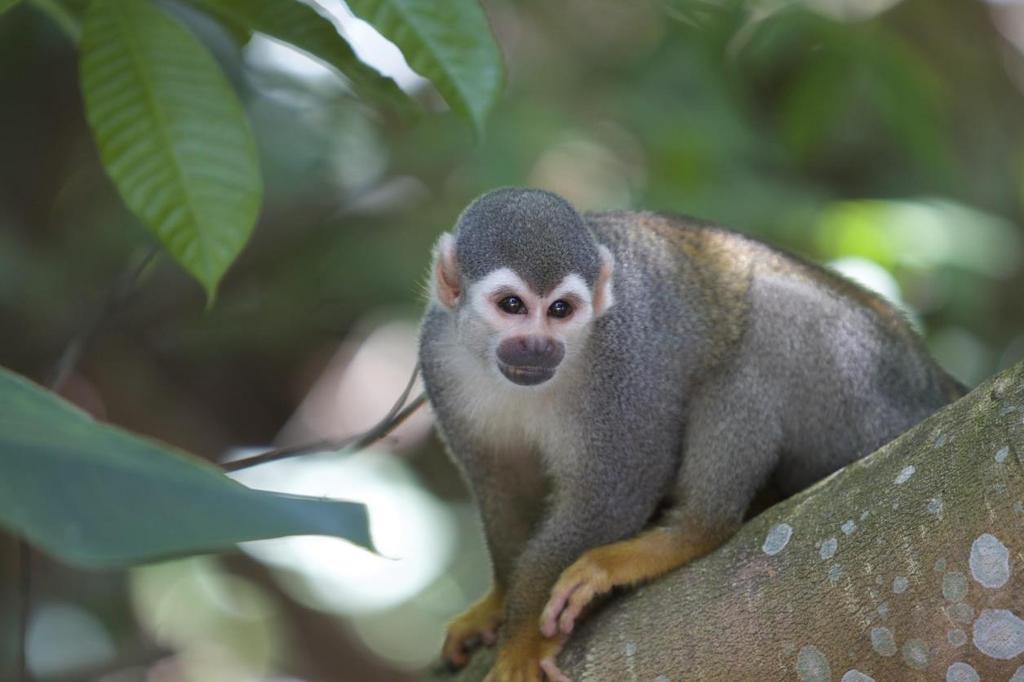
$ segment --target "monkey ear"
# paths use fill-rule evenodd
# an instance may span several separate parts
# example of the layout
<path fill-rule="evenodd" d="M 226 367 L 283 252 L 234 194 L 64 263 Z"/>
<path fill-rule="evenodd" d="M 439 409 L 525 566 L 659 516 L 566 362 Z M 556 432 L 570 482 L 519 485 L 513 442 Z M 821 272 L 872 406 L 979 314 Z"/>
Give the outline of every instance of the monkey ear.
<path fill-rule="evenodd" d="M 461 293 L 461 287 L 455 252 L 455 239 L 450 233 L 443 233 L 435 246 L 432 285 L 433 298 L 449 309 L 454 308 Z"/>
<path fill-rule="evenodd" d="M 615 303 L 612 280 L 615 264 L 614 258 L 608 247 L 599 244 L 599 253 L 601 264 L 598 276 L 594 286 L 593 303 L 594 317 L 600 317 Z"/>

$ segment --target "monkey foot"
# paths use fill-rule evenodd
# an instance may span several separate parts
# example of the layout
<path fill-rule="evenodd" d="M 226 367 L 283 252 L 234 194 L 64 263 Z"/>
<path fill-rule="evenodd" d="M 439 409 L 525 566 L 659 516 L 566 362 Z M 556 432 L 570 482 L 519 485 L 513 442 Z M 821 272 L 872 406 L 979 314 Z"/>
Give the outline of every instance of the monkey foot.
<path fill-rule="evenodd" d="M 442 657 L 449 666 L 461 669 L 468 661 L 468 654 L 481 644 L 491 646 L 496 643 L 500 626 L 504 617 L 502 593 L 492 590 L 482 599 L 469 608 L 466 612 L 457 617 L 449 624 L 445 641 L 442 651 Z"/>
<path fill-rule="evenodd" d="M 541 632 L 547 637 L 553 637 L 557 634 L 567 635 L 572 632 L 575 622 L 583 610 L 594 598 L 611 590 L 614 585 L 611 575 L 605 567 L 599 549 L 589 551 L 564 571 L 552 589 L 550 598 L 541 615 L 540 624 Z"/>
<path fill-rule="evenodd" d="M 492 669 L 483 682 L 486 682 L 559 682 L 573 682 L 556 666 L 555 659 L 564 644 L 564 637 L 542 640 L 535 633 L 519 640 L 510 642 L 502 648 Z"/>

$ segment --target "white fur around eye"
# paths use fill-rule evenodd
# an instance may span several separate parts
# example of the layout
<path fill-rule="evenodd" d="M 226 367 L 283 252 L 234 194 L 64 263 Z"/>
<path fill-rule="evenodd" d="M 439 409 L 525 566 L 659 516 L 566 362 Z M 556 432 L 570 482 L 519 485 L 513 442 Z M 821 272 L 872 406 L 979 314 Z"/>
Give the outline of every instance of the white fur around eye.
<path fill-rule="evenodd" d="M 552 302 L 569 296 L 573 296 L 585 304 L 590 305 L 592 298 L 591 293 L 585 282 L 581 276 L 572 272 L 564 278 L 554 289 L 552 294 L 546 298 Z"/>
<path fill-rule="evenodd" d="M 505 290 L 511 291 L 523 298 L 528 305 L 527 296 L 530 291 L 525 282 L 509 268 L 505 267 L 492 271 L 476 282 L 469 289 L 469 301 L 474 313 L 487 320 L 497 323 L 503 321 L 500 313 L 492 300 L 493 295 L 498 291 Z"/>

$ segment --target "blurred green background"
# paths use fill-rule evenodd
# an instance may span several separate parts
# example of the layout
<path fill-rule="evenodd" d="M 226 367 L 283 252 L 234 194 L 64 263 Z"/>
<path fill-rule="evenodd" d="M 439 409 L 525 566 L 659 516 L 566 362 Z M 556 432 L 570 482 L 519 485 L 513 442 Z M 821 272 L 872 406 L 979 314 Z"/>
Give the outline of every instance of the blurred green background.
<path fill-rule="evenodd" d="M 396 121 L 354 98 L 336 76 L 310 59 L 258 35 L 240 51 L 226 32 L 198 13 L 172 5 L 217 55 L 246 104 L 260 148 L 266 191 L 260 224 L 208 311 L 201 288 L 164 255 L 148 267 L 132 296 L 107 315 L 61 391 L 102 419 L 217 460 L 254 448 L 348 435 L 375 422 L 397 396 L 414 361 L 416 327 L 431 244 L 475 195 L 500 185 L 533 185 L 559 192 L 583 209 L 646 208 L 690 214 L 726 224 L 836 267 L 903 305 L 945 368 L 971 386 L 1024 356 L 1024 3 L 1013 0 L 563 0 L 490 0 L 484 4 L 508 66 L 507 86 L 481 141 L 369 26 L 350 18 L 340 1 L 323 1 L 358 50 L 432 109 L 416 121 Z M 246 471 L 241 480 L 259 487 L 368 501 L 383 560 L 333 539 L 301 538 L 254 543 L 233 555 L 177 561 L 124 572 L 83 573 L 34 554 L 29 660 L 34 678 L 49 680 L 403 680 L 430 665 L 440 645 L 445 621 L 482 593 L 488 582 L 486 557 L 469 498 L 433 436 L 425 410 L 376 450 L 347 459 L 324 455 Z M 116 281 L 156 242 L 124 208 L 102 168 L 84 120 L 72 46 L 44 15 L 23 4 L 0 17 L 0 364 L 44 382 L 67 345 L 93 323 Z M 13 677 L 17 609 L 14 540 L 0 535 L 0 680 Z"/>

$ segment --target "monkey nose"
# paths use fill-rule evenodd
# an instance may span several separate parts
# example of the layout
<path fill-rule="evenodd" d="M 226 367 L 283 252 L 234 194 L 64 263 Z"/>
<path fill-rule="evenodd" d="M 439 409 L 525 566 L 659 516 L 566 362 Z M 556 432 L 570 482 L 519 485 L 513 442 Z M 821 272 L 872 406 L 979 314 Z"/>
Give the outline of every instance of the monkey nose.
<path fill-rule="evenodd" d="M 549 337 L 535 335 L 514 337 L 504 340 L 497 349 L 498 360 L 505 365 L 518 368 L 527 368 L 543 370 L 554 370 L 564 357 L 564 345 L 560 342 Z"/>

